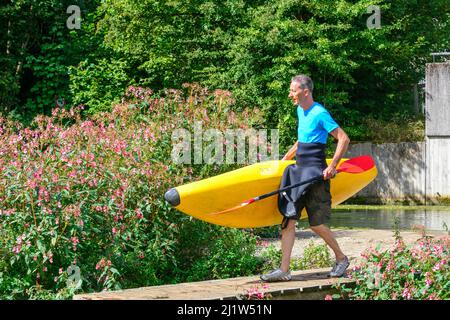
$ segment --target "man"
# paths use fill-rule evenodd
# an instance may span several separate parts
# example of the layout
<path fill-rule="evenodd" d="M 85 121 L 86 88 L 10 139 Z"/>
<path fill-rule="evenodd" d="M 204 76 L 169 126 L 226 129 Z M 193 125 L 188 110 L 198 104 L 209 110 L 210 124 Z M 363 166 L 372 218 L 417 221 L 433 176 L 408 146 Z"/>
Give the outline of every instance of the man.
<path fill-rule="evenodd" d="M 323 180 L 293 189 L 279 196 L 279 208 L 284 217 L 282 227 L 282 260 L 280 268 L 260 277 L 265 281 L 287 281 L 291 279 L 289 268 L 291 254 L 295 239 L 295 226 L 303 208 L 307 211 L 310 228 L 323 239 L 334 252 L 336 258 L 336 262 L 330 273 L 330 277 L 341 277 L 349 265 L 348 259 L 341 250 L 333 234 L 325 224 L 329 221 L 331 213 L 331 204 L 330 183 L 329 179 L 334 177 L 336 173 L 336 166 L 346 151 L 350 140 L 344 130 L 338 126 L 324 107 L 313 100 L 313 82 L 307 75 L 298 75 L 291 80 L 289 97 L 297 107 L 298 125 L 298 140 L 287 153 L 282 160 L 290 160 L 296 155 L 296 165 L 288 166 L 284 172 L 281 187 L 293 184 L 323 174 Z M 325 159 L 325 147 L 329 133 L 339 141 L 332 161 L 327 165 Z"/>

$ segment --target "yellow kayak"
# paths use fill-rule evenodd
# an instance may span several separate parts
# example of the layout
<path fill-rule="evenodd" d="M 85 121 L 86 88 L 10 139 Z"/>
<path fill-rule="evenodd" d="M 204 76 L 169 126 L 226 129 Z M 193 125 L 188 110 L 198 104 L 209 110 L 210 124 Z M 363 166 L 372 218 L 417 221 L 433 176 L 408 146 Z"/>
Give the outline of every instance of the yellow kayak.
<path fill-rule="evenodd" d="M 186 214 L 207 222 L 222 226 L 240 228 L 251 228 L 277 225 L 282 222 L 282 216 L 278 209 L 277 195 L 260 200 L 232 211 L 220 214 L 215 213 L 237 206 L 244 201 L 278 189 L 284 170 L 287 166 L 296 163 L 292 160 L 275 160 L 257 163 L 223 174 L 170 189 L 165 195 L 165 199 L 178 210 Z M 351 197 L 373 181 L 377 174 L 377 167 L 372 164 L 357 173 L 340 172 L 331 181 L 332 208 Z M 301 212 L 301 218 L 307 218 L 306 209 Z M 340 163 L 347 160 L 343 158 Z M 328 164 L 332 159 L 327 159 Z"/>

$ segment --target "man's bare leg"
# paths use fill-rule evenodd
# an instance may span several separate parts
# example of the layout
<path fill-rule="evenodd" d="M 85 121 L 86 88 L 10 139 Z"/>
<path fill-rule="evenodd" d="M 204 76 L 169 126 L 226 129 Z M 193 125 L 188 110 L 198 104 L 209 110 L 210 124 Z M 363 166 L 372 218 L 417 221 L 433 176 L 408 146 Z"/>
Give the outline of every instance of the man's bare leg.
<path fill-rule="evenodd" d="M 331 231 L 326 225 L 322 224 L 321 225 L 315 226 L 311 226 L 310 228 L 326 242 L 330 248 L 334 251 L 336 258 L 336 262 L 342 261 L 346 258 L 344 254 L 341 250 L 335 238 L 333 233 Z"/>
<path fill-rule="evenodd" d="M 293 219 L 289 219 L 288 223 L 285 229 L 282 229 L 282 237 L 281 242 L 282 258 L 281 267 L 280 267 L 283 272 L 287 272 L 289 270 L 290 264 L 290 260 L 293 247 L 295 240 L 295 231 L 296 223 L 297 221 Z"/>

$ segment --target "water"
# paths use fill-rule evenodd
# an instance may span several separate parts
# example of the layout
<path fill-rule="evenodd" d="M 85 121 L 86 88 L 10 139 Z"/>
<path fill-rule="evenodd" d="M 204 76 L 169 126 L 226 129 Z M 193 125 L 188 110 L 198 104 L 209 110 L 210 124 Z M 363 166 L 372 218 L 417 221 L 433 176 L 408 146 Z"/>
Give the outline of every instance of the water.
<path fill-rule="evenodd" d="M 428 231 L 446 231 L 447 227 L 450 229 L 450 211 L 427 210 L 423 209 L 417 210 L 360 210 L 348 210 L 337 209 L 333 210 L 330 223 L 331 227 L 359 228 L 380 229 L 387 229 L 392 230 L 394 223 L 394 218 L 399 217 L 399 224 L 398 226 L 400 230 L 411 230 L 423 226 Z"/>

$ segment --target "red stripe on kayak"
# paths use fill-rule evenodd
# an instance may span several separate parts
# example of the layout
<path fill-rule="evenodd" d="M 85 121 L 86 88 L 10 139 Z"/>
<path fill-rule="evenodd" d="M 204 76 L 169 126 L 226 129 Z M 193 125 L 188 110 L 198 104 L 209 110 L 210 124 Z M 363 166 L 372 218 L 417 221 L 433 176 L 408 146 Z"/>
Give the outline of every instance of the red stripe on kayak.
<path fill-rule="evenodd" d="M 372 169 L 375 165 L 374 161 L 371 156 L 361 156 L 349 159 L 344 162 L 338 167 L 337 171 L 339 172 L 356 173 L 360 173 Z"/>

